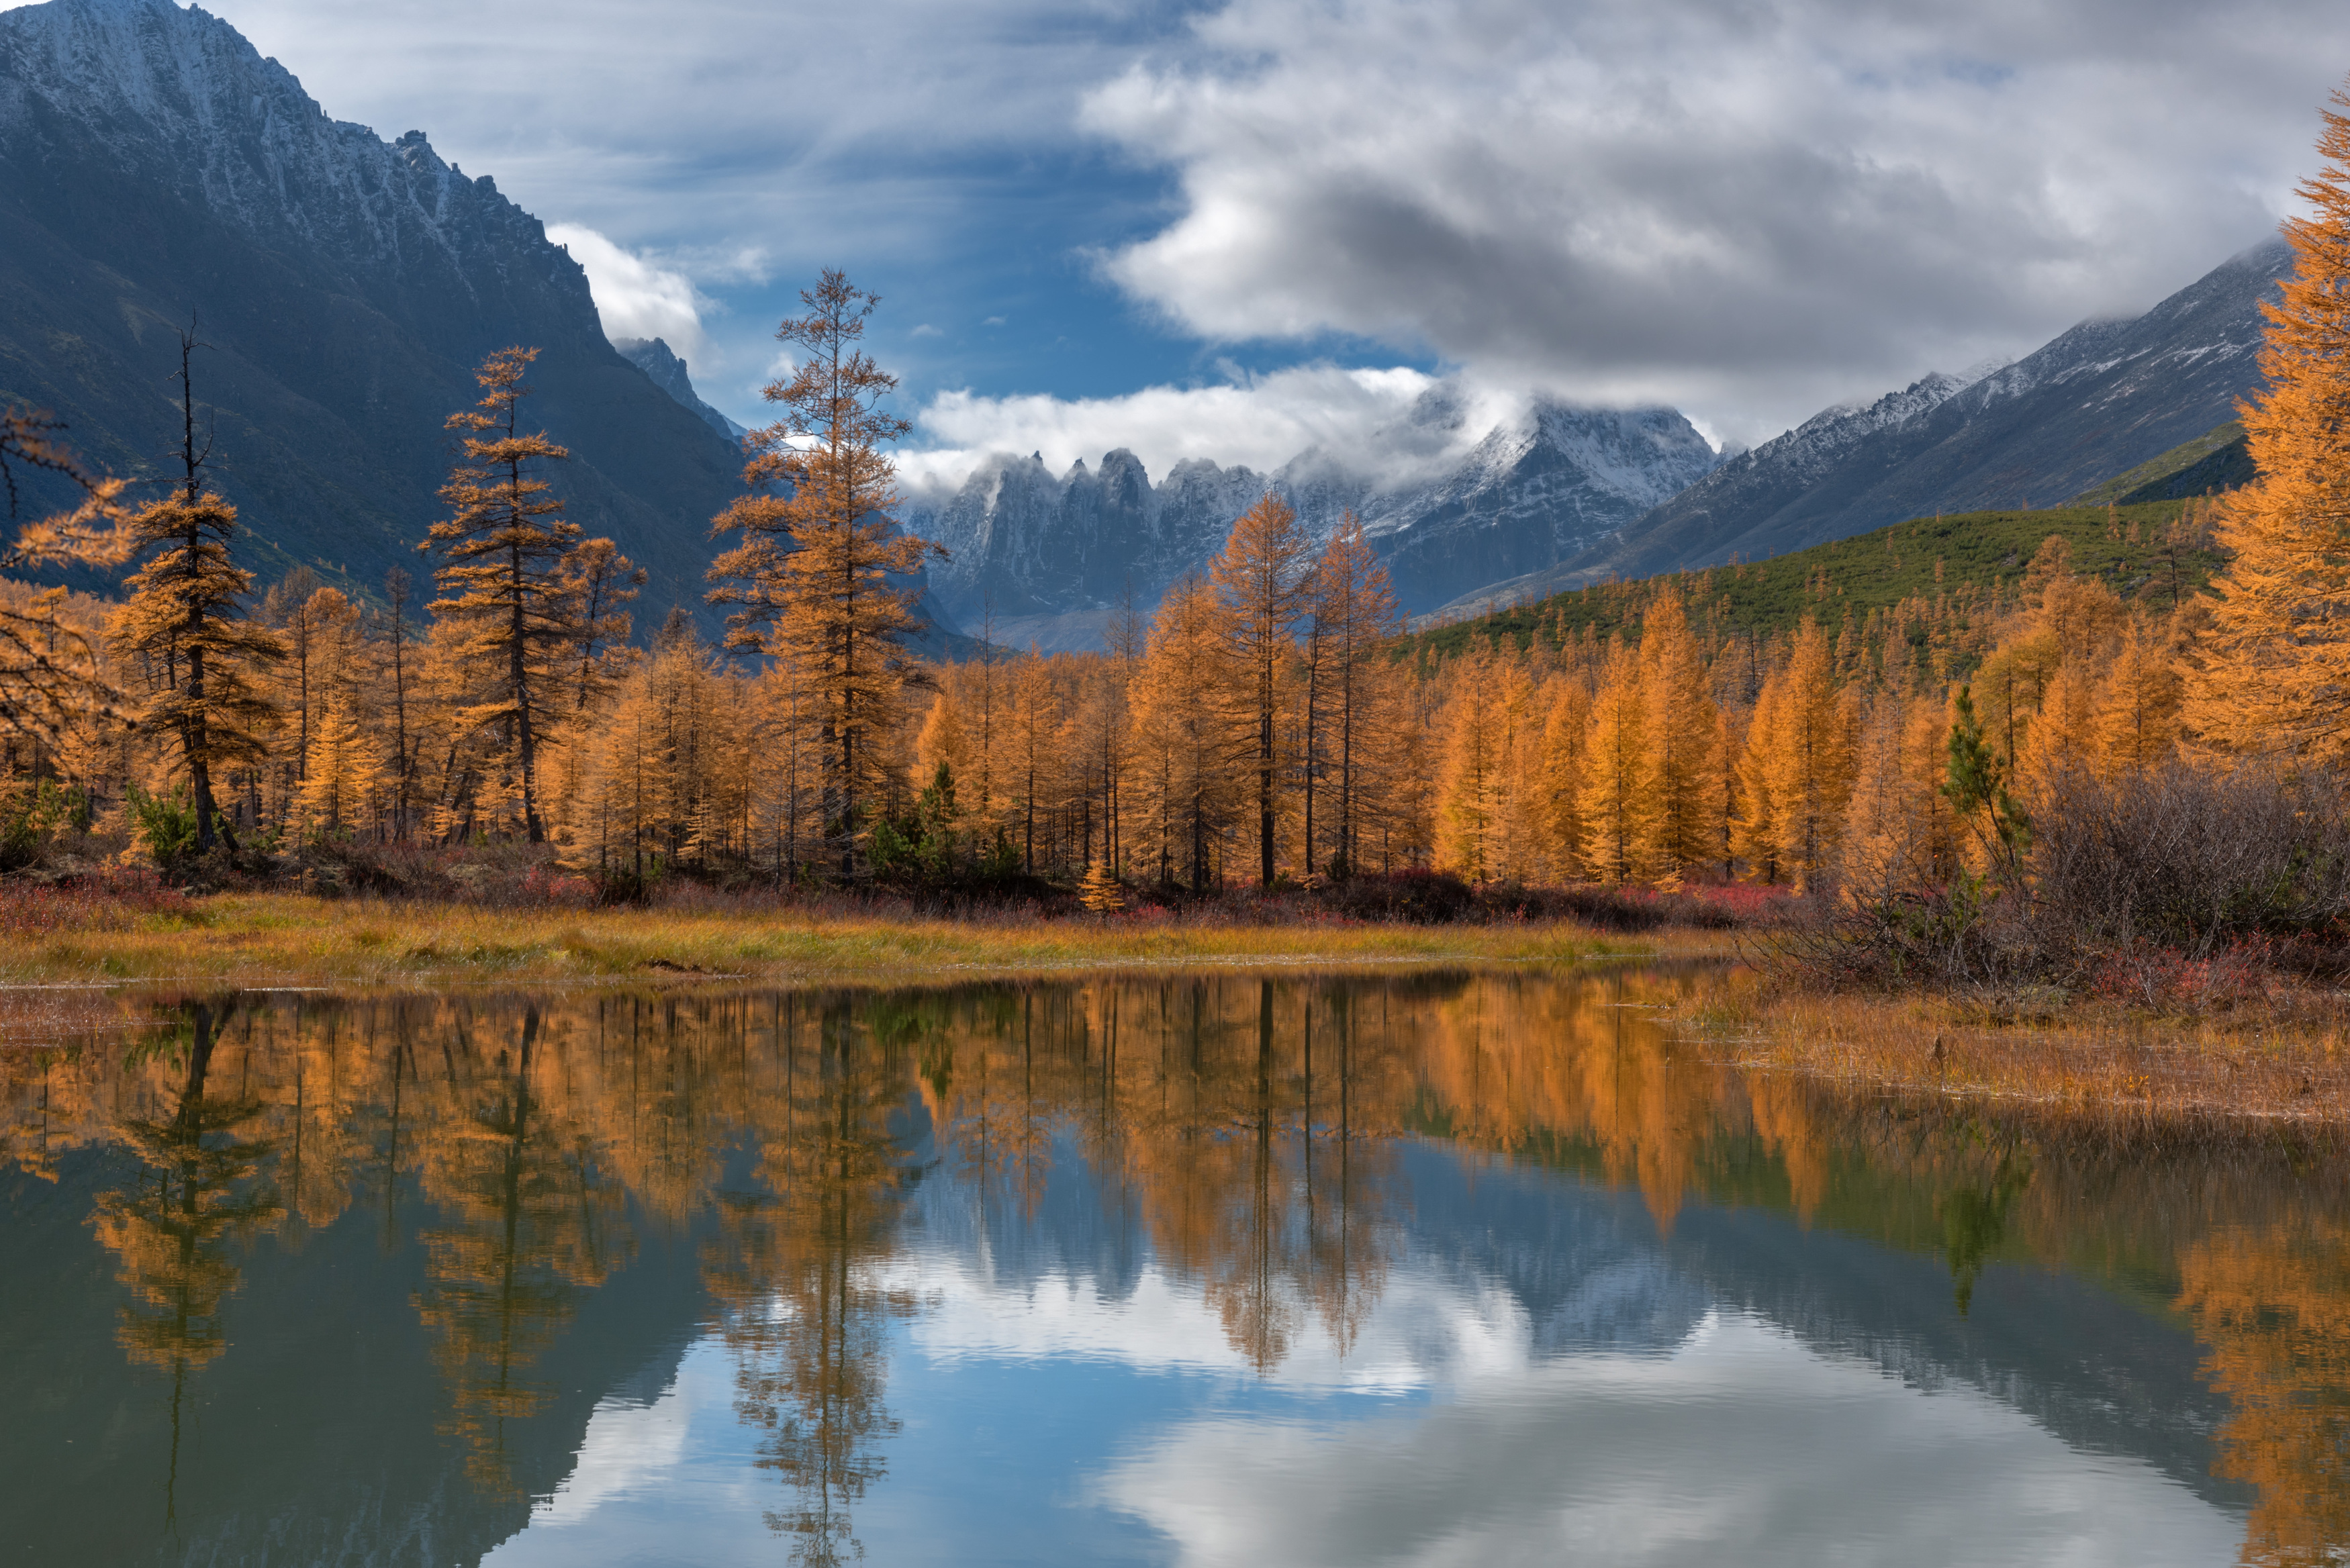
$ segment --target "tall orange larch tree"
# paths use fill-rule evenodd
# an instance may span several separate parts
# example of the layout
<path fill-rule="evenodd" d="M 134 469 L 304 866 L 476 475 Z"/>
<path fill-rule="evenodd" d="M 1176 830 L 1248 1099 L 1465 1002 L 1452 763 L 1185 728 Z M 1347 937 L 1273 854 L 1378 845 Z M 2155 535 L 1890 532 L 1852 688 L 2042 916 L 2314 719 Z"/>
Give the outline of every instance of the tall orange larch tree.
<path fill-rule="evenodd" d="M 1643 734 L 1652 760 L 1653 808 L 1643 857 L 1661 876 L 1696 868 L 1713 857 L 1712 830 L 1717 815 L 1713 804 L 1720 779 L 1713 760 L 1718 719 L 1701 649 L 1692 634 L 1679 594 L 1667 590 L 1651 602 L 1644 620 L 1639 654 Z"/>
<path fill-rule="evenodd" d="M 1270 492 L 1238 520 L 1209 573 L 1224 611 L 1224 637 L 1254 732 L 1250 762 L 1254 774 L 1261 884 L 1269 887 L 1275 877 L 1277 793 L 1281 774 L 1279 736 L 1284 669 L 1295 647 L 1294 629 L 1309 605 L 1312 591 L 1310 542 L 1291 508 Z"/>
<path fill-rule="evenodd" d="M 2103 763 L 2111 770 L 2136 772 L 2154 766 L 2175 753 L 2183 687 L 2167 626 L 2141 613 L 2132 618 L 2120 641 L 2114 659 L 2096 691 L 2096 742 Z"/>
<path fill-rule="evenodd" d="M 915 590 L 889 581 L 915 572 L 938 549 L 898 528 L 894 460 L 885 449 L 911 428 L 881 403 L 899 383 L 858 347 L 879 297 L 858 287 L 838 269 L 826 269 L 816 287 L 800 292 L 804 314 L 783 320 L 775 335 L 798 357 L 794 371 L 762 390 L 781 417 L 746 437 L 745 493 L 713 521 L 713 534 L 739 536 L 711 567 L 712 601 L 738 607 L 729 618 L 729 647 L 757 649 L 803 667 L 822 735 L 826 828 L 839 877 L 852 878 L 873 812 L 891 788 L 885 740 L 901 720 L 905 691 L 929 679 L 906 651 L 906 639 L 920 627 Z"/>
<path fill-rule="evenodd" d="M 493 738 L 497 795 L 518 805 L 528 842 L 545 842 L 546 820 L 538 778 L 539 753 L 562 710 L 563 680 L 579 633 L 575 603 L 563 580 L 563 559 L 580 539 L 580 528 L 563 516 L 564 505 L 540 471 L 570 454 L 545 433 L 523 429 L 520 406 L 532 389 L 524 380 L 539 350 L 517 346 L 491 354 L 475 375 L 484 394 L 475 406 L 449 415 L 447 428 L 461 432 L 463 456 L 439 493 L 452 513 L 428 528 L 428 545 L 440 555 L 432 614 L 460 639 L 451 650 L 473 682 L 454 719 L 463 729 Z"/>
<path fill-rule="evenodd" d="M 1474 883 L 1497 877 L 1505 812 L 1508 705 L 1496 682 L 1493 659 L 1472 652 L 1455 662 L 1452 693 L 1446 718 L 1442 770 L 1437 785 L 1437 857 L 1440 866 Z"/>
<path fill-rule="evenodd" d="M 2208 744 L 2240 753 L 2282 748 L 2335 761 L 2350 756 L 2350 95 L 2335 91 L 2317 146 L 2324 165 L 2299 187 L 2312 213 L 2283 224 L 2296 264 L 2276 303 L 2263 306 L 2269 325 L 2260 363 L 2266 388 L 2239 408 L 2258 478 L 2221 500 L 2216 510 L 2219 543 L 2232 557 L 2214 584 L 2218 597 L 2199 650 L 2188 714 L 2190 728 Z"/>
<path fill-rule="evenodd" d="M 137 510 L 124 526 L 132 549 L 145 563 L 126 583 L 126 600 L 109 620 L 109 638 L 119 648 L 143 659 L 150 670 L 151 692 L 140 713 L 143 724 L 172 736 L 190 787 L 199 851 L 234 838 L 214 798 L 213 769 L 222 763 L 262 761 L 276 713 L 255 675 L 283 657 L 282 642 L 244 611 L 253 575 L 234 563 L 232 546 L 238 523 L 235 508 L 203 483 L 210 441 L 198 442 L 192 384 L 192 334 L 182 334 L 182 482 L 172 493 Z"/>
<path fill-rule="evenodd" d="M 1403 625 L 1388 573 L 1376 557 L 1358 516 L 1347 511 L 1316 561 L 1313 576 L 1312 614 L 1326 648 L 1332 805 L 1332 856 L 1327 868 L 1342 877 L 1363 865 L 1362 836 L 1367 816 L 1366 783 L 1378 733 L 1382 669 L 1378 659 Z"/>
<path fill-rule="evenodd" d="M 1539 853 L 1549 877 L 1560 881 L 1577 880 L 1584 867 L 1582 796 L 1585 781 L 1585 745 L 1588 734 L 1591 697 L 1578 673 L 1554 677 L 1539 743 L 1534 791 L 1539 806 Z"/>
<path fill-rule="evenodd" d="M 1158 845 L 1155 858 L 1160 881 L 1173 882 L 1180 872 L 1195 890 L 1205 890 L 1222 865 L 1221 844 L 1240 797 L 1234 763 L 1253 739 L 1245 733 L 1253 716 L 1239 711 L 1232 700 L 1224 612 L 1210 585 L 1191 577 L 1170 588 L 1153 618 L 1146 651 L 1134 686 L 1141 782 Z"/>
<path fill-rule="evenodd" d="M 1779 695 L 1767 730 L 1759 713 L 1749 752 L 1757 752 L 1769 780 L 1780 864 L 1792 872 L 1799 888 L 1808 886 L 1831 867 L 1853 781 L 1852 733 L 1856 717 L 1854 690 L 1835 684 L 1828 639 L 1814 620 L 1801 624 L 1791 646 Z"/>
<path fill-rule="evenodd" d="M 1590 707 L 1583 761 L 1582 821 L 1585 861 L 1599 880 L 1618 885 L 1641 874 L 1643 848 L 1650 840 L 1656 806 L 1651 754 L 1640 691 L 1639 656 L 1619 635 L 1611 640 Z"/>
<path fill-rule="evenodd" d="M 125 481 L 97 476 L 63 443 L 61 422 L 30 410 L 0 410 L 0 488 L 5 488 L 10 524 L 19 524 L 20 481 L 45 472 L 60 478 L 78 500 L 68 511 L 23 523 L 0 551 L 0 571 L 32 565 L 118 566 L 133 549 L 120 501 Z M 0 604 L 0 728 L 54 747 L 69 731 L 110 712 L 120 696 L 97 677 L 94 650 L 87 638 L 59 626 L 55 614 L 28 613 Z"/>

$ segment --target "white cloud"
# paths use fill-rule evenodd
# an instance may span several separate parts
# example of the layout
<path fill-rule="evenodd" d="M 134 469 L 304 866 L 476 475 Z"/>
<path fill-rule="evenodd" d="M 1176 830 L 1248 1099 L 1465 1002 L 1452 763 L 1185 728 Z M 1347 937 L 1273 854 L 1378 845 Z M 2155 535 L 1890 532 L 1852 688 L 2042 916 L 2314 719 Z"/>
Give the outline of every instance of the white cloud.
<path fill-rule="evenodd" d="M 1198 51 L 1134 66 L 1087 98 L 1083 122 L 1180 182 L 1174 221 L 1107 256 L 1107 274 L 1182 330 L 1219 340 L 1305 338 L 1334 329 L 1436 353 L 1483 373 L 1539 379 L 1591 401 L 1675 401 L 1742 440 L 1770 434 L 1826 402 L 2035 344 L 2082 317 L 2139 310 L 2262 236 L 2312 161 L 2317 107 L 2350 54 L 2350 9 L 2298 0 L 2247 10 L 2166 0 L 1996 0 L 1960 9 L 1890 0 L 1685 0 L 1643 6 L 1561 6 L 1549 0 L 1234 0 L 1198 26 Z"/>
<path fill-rule="evenodd" d="M 1117 397 L 1067 400 L 1044 395 L 983 397 L 963 389 L 941 393 L 915 417 L 925 445 L 900 457 L 900 470 L 911 485 L 952 484 L 989 453 L 1039 454 L 1055 472 L 1122 447 L 1136 452 L 1155 480 L 1183 459 L 1199 458 L 1269 472 L 1311 448 L 1321 448 L 1360 472 L 1396 479 L 1458 455 L 1511 411 L 1518 400 L 1503 391 L 1442 383 L 1411 368 L 1353 369 L 1313 364 L 1204 387 L 1156 386 Z M 1404 424 L 1426 394 L 1440 389 L 1456 400 L 1457 419 L 1443 424 Z"/>
<path fill-rule="evenodd" d="M 931 324 L 926 322 L 918 325 L 911 329 L 909 336 L 914 338 L 943 337 L 941 329 Z"/>
<path fill-rule="evenodd" d="M 538 212 L 560 212 L 605 234 L 663 236 L 660 267 L 712 291 L 879 256 L 947 275 L 1032 241 L 1108 246 L 1104 274 L 1187 336 L 1283 340 L 1353 332 L 1501 382 L 1544 384 L 1589 401 L 1669 400 L 1730 440 L 1762 439 L 1824 406 L 2037 344 L 2085 315 L 2140 309 L 2258 237 L 2314 162 L 2315 110 L 2350 57 L 2350 7 L 2324 0 L 2215 7 L 2204 0 L 1996 0 L 1939 7 L 1902 0 L 1655 0 L 1635 6 L 1517 0 L 1218 0 L 1142 5 L 1118 0 L 876 0 L 825 50 L 800 48 L 794 9 L 677 0 L 652 28 L 624 1 L 226 0 L 224 13 L 341 117 L 431 130 L 438 146 Z M 1066 322 L 1019 306 L 986 375 L 1052 391 L 1068 362 L 1045 351 Z M 1171 182 L 1171 219 L 1093 155 L 1103 142 Z M 913 303 L 931 285 L 894 284 L 897 299 L 940 323 L 1004 306 L 996 293 Z M 765 304 L 712 330 L 736 367 L 762 358 Z"/>
<path fill-rule="evenodd" d="M 1530 1325 L 1523 1303 L 1492 1282 L 1433 1269 L 1399 1268 L 1340 1345 L 1315 1303 L 1286 1283 L 1275 1289 L 1274 1314 L 1289 1325 L 1285 1354 L 1274 1366 L 1261 1369 L 1233 1344 L 1229 1324 L 1195 1279 L 1170 1272 L 1155 1261 L 1124 1292 L 1112 1297 L 1091 1274 L 997 1277 L 989 1259 L 939 1251 L 908 1253 L 886 1274 L 926 1304 L 909 1337 L 934 1363 L 993 1357 L 1020 1362 L 1073 1358 L 1117 1364 L 1139 1371 L 1232 1376 L 1297 1391 L 1373 1390 L 1398 1393 L 1428 1389 L 1466 1377 L 1513 1378 L 1534 1362 Z"/>
<path fill-rule="evenodd" d="M 2228 1561 L 2241 1541 L 2241 1524 L 2139 1459 L 2076 1451 L 2015 1409 L 1963 1385 L 1929 1395 L 1861 1362 L 1826 1358 L 1759 1319 L 1723 1314 L 1665 1358 L 1590 1354 L 1465 1379 L 1430 1408 L 1352 1423 L 1247 1420 L 1214 1414 L 1189 1419 L 1107 1469 L 1098 1494 L 1165 1533 L 1182 1568 L 1263 1563 L 1519 1564 L 1970 1564 L 2179 1565 Z"/>
<path fill-rule="evenodd" d="M 571 223 L 552 223 L 546 230 L 550 240 L 566 247 L 587 273 L 606 335 L 613 340 L 660 337 L 689 363 L 700 358 L 705 342 L 701 321 L 701 303 L 690 280 L 681 273 L 658 266 L 627 251 L 592 229 Z"/>

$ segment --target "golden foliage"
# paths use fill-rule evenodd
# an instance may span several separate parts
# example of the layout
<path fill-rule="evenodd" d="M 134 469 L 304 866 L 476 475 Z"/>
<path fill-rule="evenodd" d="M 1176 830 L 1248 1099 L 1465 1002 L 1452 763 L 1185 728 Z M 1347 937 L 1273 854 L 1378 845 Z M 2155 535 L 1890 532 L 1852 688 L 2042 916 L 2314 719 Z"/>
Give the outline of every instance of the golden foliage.
<path fill-rule="evenodd" d="M 2317 145 L 2324 163 L 2299 189 L 2313 215 L 2288 219 L 2283 228 L 2297 262 L 2278 303 L 2262 306 L 2270 323 L 2260 363 L 2267 387 L 2240 409 L 2258 479 L 2221 501 L 2217 512 L 2219 542 L 2233 557 L 2217 583 L 2210 626 L 2199 653 L 2188 722 L 2208 743 L 2239 753 L 2286 748 L 2336 761 L 2350 755 L 2350 628 L 2342 610 L 2350 595 L 2350 97 L 2335 92 Z"/>

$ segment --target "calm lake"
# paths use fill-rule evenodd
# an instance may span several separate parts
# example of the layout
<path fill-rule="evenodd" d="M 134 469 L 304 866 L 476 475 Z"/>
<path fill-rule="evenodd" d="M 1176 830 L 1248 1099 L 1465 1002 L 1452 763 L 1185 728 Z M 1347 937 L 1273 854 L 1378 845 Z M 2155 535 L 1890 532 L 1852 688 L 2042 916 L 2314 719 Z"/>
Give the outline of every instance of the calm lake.
<path fill-rule="evenodd" d="M 377 995 L 14 993 L 0 1021 L 0 1562 L 51 1564 L 1311 1563 L 2304 1563 L 2350 1552 L 2350 1191 L 2337 1155 L 2282 1134 L 2128 1142 L 1720 1067 L 1664 1022 L 1723 974 L 1667 967 L 1559 973 L 1152 978 L 902 992 L 555 989 Z"/>

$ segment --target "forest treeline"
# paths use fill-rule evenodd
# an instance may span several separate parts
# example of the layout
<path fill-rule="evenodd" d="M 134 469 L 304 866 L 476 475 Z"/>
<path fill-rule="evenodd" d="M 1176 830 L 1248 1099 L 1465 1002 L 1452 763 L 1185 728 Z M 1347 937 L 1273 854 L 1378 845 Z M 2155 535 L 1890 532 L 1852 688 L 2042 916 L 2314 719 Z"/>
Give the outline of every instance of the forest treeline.
<path fill-rule="evenodd" d="M 1964 825 L 1941 787 L 1953 706 L 1970 680 L 1977 722 L 2019 781 L 2085 759 L 2102 770 L 2142 769 L 2174 753 L 2183 737 L 2184 659 L 2211 608 L 2156 582 L 2132 598 L 2071 569 L 2069 545 L 2053 538 L 2012 582 L 1913 595 L 1890 609 L 1766 634 L 1680 597 L 1711 593 L 1712 574 L 1588 589 L 1617 629 L 1559 610 L 1529 635 L 1408 649 L 1386 575 L 1357 522 L 1318 543 L 1270 495 L 1241 518 L 1207 575 L 1178 584 L 1153 613 L 1113 616 L 1105 654 L 1013 654 L 988 643 L 968 662 L 928 666 L 904 651 L 912 608 L 890 575 L 917 564 L 920 545 L 889 533 L 873 493 L 889 476 L 870 433 L 844 432 L 842 458 L 795 445 L 817 421 L 765 431 L 713 597 L 736 608 L 727 646 L 709 647 L 680 611 L 639 648 L 629 640 L 637 572 L 608 540 L 578 538 L 539 472 L 564 454 L 525 425 L 526 349 L 484 366 L 483 404 L 454 418 L 468 448 L 433 534 L 438 596 L 395 572 L 372 605 L 298 570 L 256 597 L 233 559 L 234 510 L 205 487 L 193 448 L 178 492 L 86 538 L 139 559 L 124 603 L 9 586 L 11 838 L 1 851 L 29 859 L 40 836 L 107 829 L 169 862 L 222 845 L 545 843 L 577 868 L 637 883 L 668 869 L 777 878 L 1029 876 L 1191 888 L 1433 866 L 1471 881 L 1666 883 L 1697 876 L 1803 885 L 1909 825 L 1960 841 Z"/>
<path fill-rule="evenodd" d="M 1121 609 L 1099 654 L 982 653 L 944 666 L 913 657 L 914 575 L 936 548 L 895 528 L 889 377 L 858 346 L 875 300 L 834 271 L 778 330 L 797 368 L 765 390 L 781 417 L 746 438 L 745 493 L 713 525 L 727 543 L 710 573 L 728 632 L 709 647 L 681 609 L 638 647 L 628 609 L 640 575 L 607 540 L 581 539 L 546 476 L 567 454 L 527 422 L 526 348 L 491 357 L 478 405 L 450 417 L 463 450 L 427 540 L 432 594 L 395 573 L 372 606 L 296 573 L 257 597 L 234 557 L 235 512 L 209 484 L 182 338 L 183 483 L 133 511 L 117 482 L 83 477 L 41 421 L 10 416 L 9 461 L 82 479 L 86 505 L 22 530 L 13 560 L 126 563 L 120 604 L 10 585 L 0 624 L 9 790 L 0 852 L 22 861 L 77 833 L 136 846 L 160 862 L 331 848 L 520 842 L 619 888 L 676 872 L 797 882 L 1060 880 L 1105 910 L 1144 889 L 1202 891 L 1432 868 L 1473 882 L 1682 886 L 1695 879 L 1844 888 L 1921 961 L 1961 968 L 1973 911 L 2070 867 L 2084 898 L 2083 835 L 2169 834 L 2182 857 L 2220 852 L 2174 831 L 2199 810 L 2286 823 L 2272 857 L 2293 885 L 2246 915 L 2241 871 L 2199 911 L 2135 894 L 2117 936 L 2210 944 L 2276 925 L 2304 929 L 2350 912 L 2350 856 L 2311 819 L 2338 820 L 2345 638 L 2336 628 L 2350 521 L 2338 501 L 2350 330 L 2331 304 L 2350 274 L 2350 118 L 2329 111 L 2312 218 L 2287 225 L 2300 265 L 2271 314 L 2266 389 L 2246 418 L 2257 483 L 2175 515 L 2159 545 L 2172 567 L 2116 587 L 2054 535 L 2009 578 L 1931 584 L 1856 618 L 1823 575 L 1793 625 L 1740 624 L 1738 568 L 1587 589 L 1508 635 L 1405 643 L 1390 586 L 1358 520 L 1315 539 L 1274 495 L 1248 509 L 1205 574 L 1176 584 L 1149 615 Z M 2178 564 L 2213 542 L 2228 563 L 2206 593 L 2187 590 Z M 2156 548 L 2138 518 L 2109 514 L 2110 543 Z"/>

